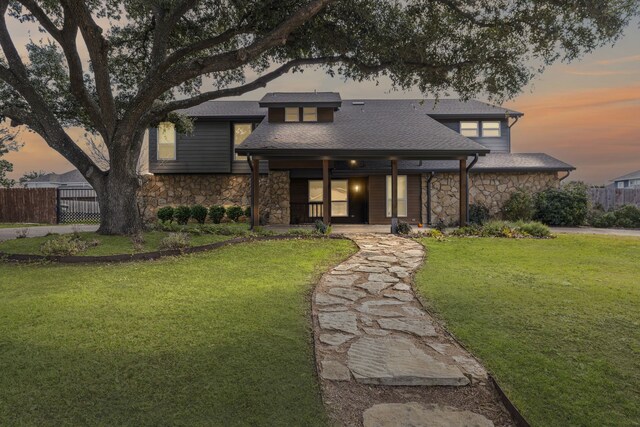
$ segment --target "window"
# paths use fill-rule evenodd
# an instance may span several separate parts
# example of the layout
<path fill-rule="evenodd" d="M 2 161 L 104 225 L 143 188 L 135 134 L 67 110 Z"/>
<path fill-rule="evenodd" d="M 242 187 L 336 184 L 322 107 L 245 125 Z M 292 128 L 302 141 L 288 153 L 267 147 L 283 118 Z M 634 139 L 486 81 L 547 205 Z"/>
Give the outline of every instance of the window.
<path fill-rule="evenodd" d="M 482 137 L 501 137 L 501 131 L 500 122 L 496 121 L 482 121 Z"/>
<path fill-rule="evenodd" d="M 298 122 L 300 121 L 299 114 L 299 108 L 297 107 L 286 107 L 285 110 L 285 122 Z"/>
<path fill-rule="evenodd" d="M 640 186 L 640 179 L 633 179 L 629 181 L 629 186 L 632 187 Z"/>
<path fill-rule="evenodd" d="M 348 217 L 348 180 L 331 180 L 331 217 Z M 323 217 L 322 201 L 323 202 L 323 180 L 308 180 L 309 190 L 309 194 L 308 198 L 309 206 L 309 218 Z"/>
<path fill-rule="evenodd" d="M 253 129 L 253 124 L 249 123 L 234 123 L 233 126 L 234 151 L 234 160 L 246 160 L 247 156 L 239 155 L 235 152 L 235 147 L 242 143 L 251 133 Z"/>
<path fill-rule="evenodd" d="M 176 160 L 176 136 L 175 125 L 170 122 L 162 122 L 158 125 L 157 148 L 157 160 Z"/>
<path fill-rule="evenodd" d="M 331 180 L 331 217 L 348 217 L 348 180 Z"/>
<path fill-rule="evenodd" d="M 398 175 L 398 192 L 397 196 L 398 204 L 398 217 L 407 217 L 407 175 Z M 392 176 L 388 175 L 386 177 L 386 216 L 391 218 L 392 214 Z"/>
<path fill-rule="evenodd" d="M 617 184 L 617 188 L 624 188 L 624 181 L 618 181 Z"/>
<path fill-rule="evenodd" d="M 477 122 L 460 122 L 460 132 L 463 136 L 472 137 L 478 137 L 479 135 L 479 123 Z"/>
<path fill-rule="evenodd" d="M 315 107 L 304 107 L 303 110 L 303 121 L 306 122 L 317 122 L 317 108 Z"/>

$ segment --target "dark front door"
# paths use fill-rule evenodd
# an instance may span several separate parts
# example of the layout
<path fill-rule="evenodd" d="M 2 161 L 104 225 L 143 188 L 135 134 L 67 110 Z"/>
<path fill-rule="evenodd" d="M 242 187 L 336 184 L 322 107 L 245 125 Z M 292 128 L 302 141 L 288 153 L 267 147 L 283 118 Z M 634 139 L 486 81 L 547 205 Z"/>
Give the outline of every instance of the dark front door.
<path fill-rule="evenodd" d="M 354 177 L 348 179 L 348 193 L 349 215 L 348 217 L 332 218 L 333 222 L 338 224 L 342 223 L 363 224 L 368 222 L 368 177 Z"/>
<path fill-rule="evenodd" d="M 355 177 L 353 178 L 333 178 L 332 191 L 334 200 L 332 212 L 332 223 L 341 224 L 368 223 L 368 177 Z M 294 179 L 290 181 L 290 193 L 291 224 L 313 223 L 316 219 L 322 219 L 322 207 L 321 180 L 315 179 Z M 344 210 L 349 213 L 341 214 Z M 346 185 L 346 198 L 345 195 L 345 183 Z"/>

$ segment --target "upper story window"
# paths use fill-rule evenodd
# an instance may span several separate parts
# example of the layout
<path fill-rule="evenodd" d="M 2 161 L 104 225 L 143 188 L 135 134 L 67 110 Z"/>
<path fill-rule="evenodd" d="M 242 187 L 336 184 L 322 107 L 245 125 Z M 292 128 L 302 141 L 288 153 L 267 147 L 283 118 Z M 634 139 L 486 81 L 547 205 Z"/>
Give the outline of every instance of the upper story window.
<path fill-rule="evenodd" d="M 233 132 L 234 148 L 243 142 L 251 133 L 253 129 L 253 123 L 233 123 Z M 235 160 L 245 160 L 248 158 L 242 155 L 238 155 L 234 149 Z"/>
<path fill-rule="evenodd" d="M 317 122 L 318 120 L 317 107 L 304 107 L 303 110 L 303 121 L 306 122 Z"/>
<path fill-rule="evenodd" d="M 460 132 L 463 136 L 470 137 L 479 137 L 479 122 L 475 121 L 462 121 L 464 122 L 460 122 Z"/>
<path fill-rule="evenodd" d="M 482 137 L 501 137 L 501 127 L 499 121 L 482 121 Z"/>
<path fill-rule="evenodd" d="M 162 122 L 158 124 L 157 147 L 157 160 L 176 160 L 176 135 L 175 124 L 170 122 Z"/>
<path fill-rule="evenodd" d="M 285 110 L 285 122 L 298 122 L 300 121 L 299 112 L 299 108 L 297 107 L 286 107 Z"/>

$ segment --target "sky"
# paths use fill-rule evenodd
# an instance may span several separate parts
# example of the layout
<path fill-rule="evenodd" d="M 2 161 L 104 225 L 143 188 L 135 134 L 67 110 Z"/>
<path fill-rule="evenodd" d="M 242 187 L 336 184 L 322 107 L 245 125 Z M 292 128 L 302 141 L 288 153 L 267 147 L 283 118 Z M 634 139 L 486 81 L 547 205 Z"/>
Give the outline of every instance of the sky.
<path fill-rule="evenodd" d="M 523 112 L 524 116 L 512 129 L 512 152 L 531 153 L 544 152 L 576 167 L 570 178 L 593 184 L 607 184 L 614 178 L 640 169 L 640 30 L 637 22 L 627 28 L 623 37 L 613 46 L 603 47 L 570 64 L 556 63 L 535 79 L 515 98 L 504 103 L 505 107 Z M 271 83 L 264 89 L 246 94 L 238 99 L 259 99 L 268 91 L 338 91 L 344 99 L 355 98 L 425 98 L 419 91 L 392 91 L 389 81 L 359 83 L 331 77 L 320 71 L 308 70 L 301 74 L 286 75 Z M 14 163 L 14 171 L 10 176 L 17 179 L 27 171 L 65 172 L 73 167 L 60 155 L 34 134 L 23 132 L 17 138 L 25 144 L 18 152 L 7 154 L 5 158 Z"/>

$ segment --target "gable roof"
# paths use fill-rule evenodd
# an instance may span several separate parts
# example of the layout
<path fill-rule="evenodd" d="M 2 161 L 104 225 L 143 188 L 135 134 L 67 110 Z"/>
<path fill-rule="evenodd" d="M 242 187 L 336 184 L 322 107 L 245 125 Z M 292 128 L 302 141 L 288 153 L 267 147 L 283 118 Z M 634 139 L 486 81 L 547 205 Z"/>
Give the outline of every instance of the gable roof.
<path fill-rule="evenodd" d="M 387 155 L 395 155 L 402 158 L 447 157 L 489 153 L 488 149 L 441 124 L 426 114 L 424 110 L 413 101 L 401 100 L 368 100 L 362 105 L 351 102 L 343 102 L 342 107 L 334 116 L 334 121 L 327 123 L 271 123 L 264 120 L 245 141 L 236 148 L 237 154 L 268 155 L 295 155 L 299 156 L 326 155 L 330 152 L 332 156 L 352 156 L 357 155 L 361 158 L 371 158 Z"/>
<path fill-rule="evenodd" d="M 341 98 L 339 93 L 335 92 L 274 92 L 268 93 L 258 102 L 261 107 L 279 107 L 295 105 L 296 106 L 317 106 L 334 107 L 336 108 L 341 106 Z"/>
<path fill-rule="evenodd" d="M 267 115 L 267 109 L 259 106 L 257 101 L 231 100 L 217 101 L 208 101 L 196 106 L 186 109 L 178 111 L 191 117 L 202 118 L 223 118 L 246 117 L 252 117 L 261 118 Z"/>
<path fill-rule="evenodd" d="M 614 182 L 627 180 L 634 179 L 640 179 L 640 170 L 634 172 L 632 172 L 628 174 L 621 176 L 612 180 Z"/>

